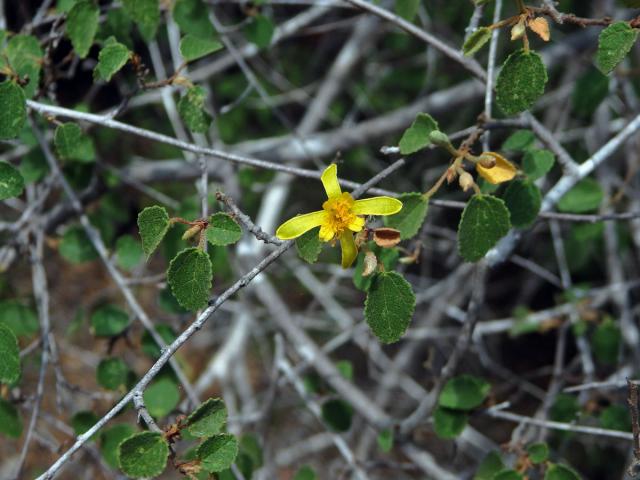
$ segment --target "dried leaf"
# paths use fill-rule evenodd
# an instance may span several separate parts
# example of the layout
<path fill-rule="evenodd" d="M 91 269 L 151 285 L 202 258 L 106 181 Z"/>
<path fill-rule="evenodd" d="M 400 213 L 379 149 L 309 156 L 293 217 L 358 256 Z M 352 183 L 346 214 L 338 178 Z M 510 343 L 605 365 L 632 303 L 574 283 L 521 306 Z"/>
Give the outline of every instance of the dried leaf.
<path fill-rule="evenodd" d="M 377 228 L 373 230 L 373 239 L 375 243 L 379 246 L 383 248 L 391 248 L 398 244 L 401 240 L 400 231 L 396 229 L 392 228 Z"/>
<path fill-rule="evenodd" d="M 528 25 L 531 30 L 537 34 L 540 38 L 546 42 L 550 40 L 550 32 L 549 25 L 546 19 L 542 17 L 538 17 L 530 21 Z"/>
<path fill-rule="evenodd" d="M 365 277 L 370 275 L 375 272 L 378 263 L 376 255 L 371 251 L 366 251 L 364 259 L 364 267 L 362 272 L 362 276 Z"/>

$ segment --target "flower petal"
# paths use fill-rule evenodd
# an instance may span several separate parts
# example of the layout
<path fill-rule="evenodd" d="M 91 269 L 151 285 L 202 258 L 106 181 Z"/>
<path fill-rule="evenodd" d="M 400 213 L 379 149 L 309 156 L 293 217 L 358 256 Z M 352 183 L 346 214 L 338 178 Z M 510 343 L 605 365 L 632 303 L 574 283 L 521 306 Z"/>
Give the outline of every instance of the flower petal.
<path fill-rule="evenodd" d="M 323 224 L 320 229 L 319 233 L 319 237 L 322 241 L 329 242 L 333 240 L 335 233 L 333 229 L 329 226 L 325 224 Z"/>
<path fill-rule="evenodd" d="M 322 224 L 326 217 L 326 214 L 323 210 L 296 216 L 283 223 L 276 231 L 276 236 L 282 240 L 288 240 L 296 238 L 300 236 L 313 228 Z"/>
<path fill-rule="evenodd" d="M 477 172 L 488 182 L 492 184 L 499 184 L 510 180 L 514 178 L 517 172 L 515 166 L 502 156 L 494 152 L 484 152 L 483 155 L 487 155 L 493 157 L 496 162 L 495 166 L 488 168 L 484 167 L 478 163 L 476 167 Z"/>
<path fill-rule="evenodd" d="M 355 243 L 353 234 L 349 231 L 344 231 L 340 237 L 340 241 L 342 252 L 342 267 L 346 269 L 350 267 L 353 263 L 357 256 L 358 251 Z"/>
<path fill-rule="evenodd" d="M 391 215 L 399 212 L 402 208 L 402 202 L 399 200 L 391 197 L 382 196 L 378 197 L 374 197 L 355 201 L 352 210 L 353 213 L 359 215 Z"/>
<path fill-rule="evenodd" d="M 337 172 L 337 168 L 336 164 L 332 164 L 324 170 L 321 176 L 321 180 L 325 189 L 328 198 L 330 198 L 341 195 L 342 191 L 338 182 Z"/>
<path fill-rule="evenodd" d="M 349 230 L 353 231 L 354 232 L 360 232 L 365 224 L 365 220 L 363 217 L 355 216 L 352 220 L 348 225 Z"/>

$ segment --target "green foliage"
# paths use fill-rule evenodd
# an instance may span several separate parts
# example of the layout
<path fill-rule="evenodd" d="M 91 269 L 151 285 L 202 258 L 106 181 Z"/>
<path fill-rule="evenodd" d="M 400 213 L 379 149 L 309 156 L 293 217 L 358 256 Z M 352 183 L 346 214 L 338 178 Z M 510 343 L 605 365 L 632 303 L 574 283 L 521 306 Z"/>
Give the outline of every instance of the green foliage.
<path fill-rule="evenodd" d="M 215 30 L 208 18 L 208 10 L 202 0 L 176 0 L 173 12 L 173 17 L 175 21 L 179 26 L 181 31 L 186 34 L 191 34 L 200 38 L 213 38 L 216 34 Z"/>
<path fill-rule="evenodd" d="M 526 449 L 530 460 L 534 464 L 539 464 L 547 461 L 549 454 L 549 447 L 547 443 L 541 442 L 529 445 Z"/>
<path fill-rule="evenodd" d="M 119 466 L 117 455 L 118 446 L 121 442 L 135 433 L 135 428 L 129 424 L 121 423 L 113 426 L 104 430 L 100 436 L 100 450 L 105 461 L 111 468 L 118 468 Z"/>
<path fill-rule="evenodd" d="M 207 240 L 213 245 L 223 246 L 235 243 L 242 237 L 242 230 L 240 226 L 230 215 L 223 213 L 216 213 L 210 217 L 209 225 L 206 231 Z"/>
<path fill-rule="evenodd" d="M 159 358 L 161 354 L 160 348 L 151 335 L 149 331 L 145 331 L 141 339 L 141 346 L 143 352 L 153 358 Z M 156 331 L 167 345 L 171 343 L 176 339 L 176 334 L 169 324 L 157 324 L 155 327 Z M 180 310 L 178 313 L 184 313 L 187 311 L 182 309 L 176 304 Z M 164 290 L 163 293 L 165 292 L 173 298 L 169 290 Z M 176 313 L 172 311 L 171 313 Z"/>
<path fill-rule="evenodd" d="M 182 251 L 171 261 L 167 274 L 167 280 L 171 288 L 173 294 L 180 305 L 189 310 L 194 311 L 206 306 L 210 295 L 212 279 L 212 265 L 209 256 L 199 248 L 193 247 Z"/>
<path fill-rule="evenodd" d="M 498 452 L 492 451 L 485 457 L 479 466 L 477 471 L 472 480 L 493 480 L 494 476 L 501 471 L 505 469 L 505 466 Z"/>
<path fill-rule="evenodd" d="M 198 86 L 195 86 L 188 89 L 185 95 L 182 96 L 178 104 L 178 110 L 182 119 L 190 130 L 197 133 L 206 133 L 211 125 L 212 118 L 204 109 L 205 96 L 206 96 L 204 89 Z"/>
<path fill-rule="evenodd" d="M 219 433 L 226 422 L 227 416 L 227 410 L 223 401 L 218 398 L 214 399 L 210 398 L 202 404 L 190 414 L 186 422 L 187 428 L 190 434 L 196 437 L 207 437 Z"/>
<path fill-rule="evenodd" d="M 21 132 L 26 120 L 26 102 L 25 93 L 22 88 L 10 80 L 0 83 L 0 141 L 17 137 Z"/>
<path fill-rule="evenodd" d="M 572 107 L 574 112 L 580 117 L 589 118 L 606 97 L 609 91 L 609 77 L 603 74 L 595 68 L 590 68 L 577 80 L 573 91 L 572 100 Z"/>
<path fill-rule="evenodd" d="M 99 53 L 98 62 L 95 68 L 94 73 L 95 76 L 106 81 L 110 81 L 113 75 L 123 68 L 125 64 L 129 61 L 131 54 L 128 47 L 116 41 L 114 37 L 110 37 L 105 44 Z"/>
<path fill-rule="evenodd" d="M 57 126 L 54 137 L 54 142 L 59 156 L 62 160 L 75 161 L 86 163 L 90 163 L 95 161 L 95 150 L 91 138 L 83 132 L 81 128 L 76 123 L 67 123 Z"/>
<path fill-rule="evenodd" d="M 579 474 L 569 467 L 564 465 L 556 464 L 551 464 L 547 470 L 545 474 L 544 480 L 581 480 Z"/>
<path fill-rule="evenodd" d="M 439 405 L 434 411 L 433 417 L 434 425 L 434 430 L 437 436 L 442 439 L 453 439 L 460 435 L 466 426 L 467 425 L 468 417 L 467 413 L 463 411 L 445 408 Z"/>
<path fill-rule="evenodd" d="M 265 48 L 269 46 L 271 42 L 275 28 L 271 20 L 263 15 L 259 14 L 252 18 L 250 22 L 245 26 L 244 31 L 247 40 L 253 43 L 260 48 Z"/>
<path fill-rule="evenodd" d="M 12 384 L 18 380 L 21 374 L 20 361 L 20 352 L 17 339 L 12 330 L 4 324 L 0 324 L 0 383 L 8 384 Z"/>
<path fill-rule="evenodd" d="M 24 178 L 18 170 L 8 163 L 0 161 L 0 200 L 4 200 L 12 197 L 16 197 L 21 195 L 24 189 Z"/>
<path fill-rule="evenodd" d="M 39 84 L 43 58 L 43 51 L 37 38 L 33 36 L 20 34 L 11 37 L 7 44 L 5 52 L 11 69 L 23 80 L 28 80 L 27 84 L 23 86 L 24 93 L 26 98 L 32 98 L 37 90 Z M 3 60 L 0 60 L 1 65 Z"/>
<path fill-rule="evenodd" d="M 59 253 L 66 260 L 74 264 L 78 264 L 93 260 L 97 258 L 98 254 L 86 234 L 83 228 L 77 224 L 68 228 L 64 233 L 59 245 Z"/>
<path fill-rule="evenodd" d="M 575 421 L 580 409 L 578 401 L 574 396 L 562 393 L 557 396 L 550 410 L 550 418 L 555 421 L 569 423 Z"/>
<path fill-rule="evenodd" d="M 17 439 L 21 436 L 23 428 L 22 420 L 18 411 L 13 404 L 0 397 L 0 433 L 10 438 Z"/>
<path fill-rule="evenodd" d="M 133 270 L 142 260 L 144 253 L 140 244 L 132 235 L 122 235 L 116 242 L 116 261 L 119 267 L 126 270 Z"/>
<path fill-rule="evenodd" d="M 536 138 L 535 134 L 530 130 L 521 129 L 516 131 L 509 136 L 502 145 L 502 150 L 521 152 L 525 152 L 532 148 L 535 144 Z"/>
<path fill-rule="evenodd" d="M 168 230 L 170 225 L 169 216 L 165 208 L 158 206 L 152 206 L 146 208 L 139 213 L 137 221 L 139 232 L 142 242 L 142 247 L 147 259 L 154 252 L 164 237 Z"/>
<path fill-rule="evenodd" d="M 540 190 L 531 180 L 514 180 L 508 184 L 503 197 L 504 202 L 510 213 L 510 221 L 513 226 L 519 228 L 529 227 L 536 219 L 541 207 L 542 197 Z"/>
<path fill-rule="evenodd" d="M 599 420 L 602 427 L 608 429 L 622 431 L 631 431 L 631 422 L 629 410 L 626 406 L 620 405 L 610 405 L 603 410 L 600 415 Z"/>
<path fill-rule="evenodd" d="M 379 247 L 373 242 L 369 242 L 368 247 L 376 256 L 378 260 L 378 264 L 383 266 L 385 271 L 389 271 L 394 269 L 399 259 L 399 252 L 396 248 L 387 249 Z M 353 282 L 356 288 L 365 292 L 369 290 L 376 275 L 362 276 L 364 268 L 364 258 L 365 254 L 363 250 L 358 255 L 353 275 Z"/>
<path fill-rule="evenodd" d="M 15 300 L 7 300 L 5 301 L 0 301 L 0 325 L 4 325 L 10 329 L 17 337 L 29 337 L 39 331 L 39 324 L 37 315 L 33 309 L 21 304 Z"/>
<path fill-rule="evenodd" d="M 221 433 L 210 437 L 203 442 L 197 449 L 197 456 L 201 461 L 202 469 L 210 473 L 220 472 L 230 467 L 234 461 L 238 453 L 238 443 L 235 437 L 229 434 Z"/>
<path fill-rule="evenodd" d="M 160 20 L 159 0 L 122 0 L 123 7 L 130 19 L 136 23 L 141 34 L 145 40 L 150 41 L 155 37 Z"/>
<path fill-rule="evenodd" d="M 493 480 L 523 480 L 524 476 L 514 470 L 504 470 L 496 474 L 493 478 Z"/>
<path fill-rule="evenodd" d="M 396 14 L 409 22 L 413 22 L 418 11 L 420 4 L 420 0 L 395 0 L 395 10 Z"/>
<path fill-rule="evenodd" d="M 454 377 L 447 381 L 439 397 L 439 405 L 446 408 L 462 410 L 469 410 L 477 407 L 483 403 L 491 387 L 489 383 L 482 379 L 471 375 L 464 374 L 459 376 Z"/>
<path fill-rule="evenodd" d="M 464 55 L 468 56 L 472 56 L 480 50 L 491 38 L 492 34 L 492 30 L 487 27 L 480 27 L 468 37 L 464 44 L 462 48 Z"/>
<path fill-rule="evenodd" d="M 353 409 L 351 405 L 342 399 L 329 399 L 322 404 L 321 411 L 322 419 L 330 429 L 336 432 L 347 432 L 351 427 L 353 415 Z"/>
<path fill-rule="evenodd" d="M 426 217 L 428 210 L 428 199 L 419 193 L 407 193 L 400 196 L 399 199 L 403 204 L 402 209 L 396 214 L 384 218 L 385 225 L 392 228 L 399 230 L 402 240 L 409 239 L 415 236 L 419 231 Z"/>
<path fill-rule="evenodd" d="M 439 130 L 438 124 L 429 114 L 423 113 L 419 113 L 412 124 L 404 133 L 399 142 L 399 146 L 401 154 L 408 155 L 416 152 L 426 147 L 431 143 L 429 137 L 431 132 Z"/>
<path fill-rule="evenodd" d="M 458 250 L 463 259 L 470 262 L 479 261 L 501 238 L 507 234 L 510 228 L 510 215 L 504 201 L 493 196 L 476 194 L 467 204 L 462 214 L 458 229 Z"/>
<path fill-rule="evenodd" d="M 303 465 L 305 466 L 300 467 L 294 476 L 292 480 L 317 480 L 317 476 L 314 470 L 308 465 Z"/>
<path fill-rule="evenodd" d="M 132 372 L 124 361 L 120 358 L 116 357 L 102 359 L 99 363 L 96 372 L 96 378 L 99 385 L 108 390 L 118 390 L 122 387 L 126 386 L 130 375 Z"/>
<path fill-rule="evenodd" d="M 322 250 L 323 245 L 319 237 L 319 227 L 310 230 L 295 240 L 296 249 L 300 257 L 306 262 L 312 264 L 316 262 L 320 253 Z"/>
<path fill-rule="evenodd" d="M 174 410 L 180 401 L 180 391 L 174 379 L 168 376 L 163 376 L 150 384 L 148 388 L 144 391 L 143 398 L 148 411 L 153 417 L 162 418 L 166 416 Z"/>
<path fill-rule="evenodd" d="M 562 212 L 579 213 L 584 213 L 596 210 L 600 205 L 604 197 L 603 190 L 597 181 L 591 178 L 585 178 L 579 182 L 558 201 L 557 206 L 558 210 Z"/>
<path fill-rule="evenodd" d="M 81 435 L 86 432 L 97 423 L 99 419 L 95 413 L 87 410 L 88 411 L 81 411 L 74 414 L 70 420 L 71 426 L 73 427 L 75 435 L 77 436 Z"/>
<path fill-rule="evenodd" d="M 367 323 L 378 339 L 383 343 L 393 343 L 398 341 L 404 334 L 409 325 L 415 306 L 415 296 L 410 284 L 399 274 L 395 272 L 381 272 L 375 276 L 367 293 L 364 312 Z"/>
<path fill-rule="evenodd" d="M 129 325 L 129 317 L 125 311 L 114 305 L 109 304 L 96 309 L 90 319 L 92 331 L 94 335 L 108 337 L 120 335 Z"/>
<path fill-rule="evenodd" d="M 169 448 L 167 443 L 161 433 L 153 432 L 141 432 L 131 436 L 119 444 L 117 455 L 118 463 L 125 474 L 132 478 L 153 477 L 160 475 L 164 471 L 169 452 Z"/>
<path fill-rule="evenodd" d="M 498 76 L 496 86 L 496 103 L 505 114 L 514 115 L 530 108 L 544 92 L 547 79 L 546 69 L 539 54 L 531 51 L 518 50 L 510 55 L 505 62 Z"/>
<path fill-rule="evenodd" d="M 533 149 L 535 150 L 530 150 L 525 153 L 522 166 L 523 170 L 530 180 L 534 181 L 542 177 L 551 170 L 555 162 L 555 156 L 551 151 L 542 149 Z"/>
<path fill-rule="evenodd" d="M 377 439 L 377 443 L 381 451 L 388 453 L 393 449 L 394 441 L 394 435 L 393 430 L 389 429 L 384 429 L 378 434 Z"/>
<path fill-rule="evenodd" d="M 600 33 L 598 46 L 598 50 L 596 54 L 596 65 L 602 73 L 607 74 L 613 71 L 629 52 L 638 38 L 640 30 L 631 27 L 628 22 L 620 21 L 607 27 Z"/>
<path fill-rule="evenodd" d="M 620 327 L 609 318 L 597 326 L 591 338 L 591 342 L 594 355 L 599 362 L 608 365 L 614 365 L 617 363 L 621 345 L 622 337 Z"/>
<path fill-rule="evenodd" d="M 206 39 L 190 34 L 186 34 L 181 40 L 179 46 L 180 52 L 185 61 L 189 62 L 215 52 L 223 48 L 223 46 L 217 39 Z"/>
<path fill-rule="evenodd" d="M 67 16 L 66 27 L 66 33 L 70 40 L 74 49 L 80 58 L 85 58 L 88 54 L 93 42 L 98 29 L 99 8 L 90 0 L 82 0 L 77 2 L 69 12 Z"/>

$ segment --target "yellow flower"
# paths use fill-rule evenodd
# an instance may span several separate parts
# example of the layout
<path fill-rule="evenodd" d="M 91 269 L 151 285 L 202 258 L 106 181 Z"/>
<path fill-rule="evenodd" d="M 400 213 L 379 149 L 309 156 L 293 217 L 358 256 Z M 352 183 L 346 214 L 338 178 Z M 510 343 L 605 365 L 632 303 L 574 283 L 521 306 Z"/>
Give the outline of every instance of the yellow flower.
<path fill-rule="evenodd" d="M 514 178 L 517 172 L 515 166 L 502 156 L 494 152 L 484 152 L 481 156 L 481 158 L 485 156 L 490 157 L 495 161 L 495 165 L 491 167 L 484 167 L 479 163 L 476 164 L 476 170 L 486 181 L 492 184 L 499 184 L 510 180 Z"/>
<path fill-rule="evenodd" d="M 385 196 L 356 200 L 347 192 L 342 192 L 338 182 L 336 164 L 331 164 L 322 174 L 321 179 L 328 198 L 322 205 L 323 210 L 297 216 L 283 223 L 276 231 L 276 236 L 283 241 L 297 238 L 315 227 L 320 226 L 319 237 L 322 241 L 332 242 L 339 238 L 342 250 L 342 268 L 349 268 L 357 256 L 357 249 L 354 239 L 354 232 L 359 232 L 364 227 L 365 221 L 362 215 L 391 215 L 401 211 L 402 203 L 397 199 Z"/>

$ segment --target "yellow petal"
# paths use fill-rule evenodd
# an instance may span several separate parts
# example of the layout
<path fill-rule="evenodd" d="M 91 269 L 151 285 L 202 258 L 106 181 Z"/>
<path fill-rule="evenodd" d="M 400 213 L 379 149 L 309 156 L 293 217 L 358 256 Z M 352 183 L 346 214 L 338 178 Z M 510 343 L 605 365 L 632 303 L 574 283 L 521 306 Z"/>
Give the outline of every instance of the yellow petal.
<path fill-rule="evenodd" d="M 321 180 L 325 189 L 328 198 L 335 197 L 341 195 L 342 191 L 338 182 L 337 172 L 337 168 L 336 164 L 332 164 L 325 169 L 321 176 Z"/>
<path fill-rule="evenodd" d="M 344 231 L 340 237 L 340 240 L 342 252 L 342 267 L 346 269 L 350 267 L 356 258 L 357 256 L 357 248 L 354 240 L 353 235 L 350 231 Z"/>
<path fill-rule="evenodd" d="M 296 238 L 300 236 L 315 227 L 321 225 L 327 215 L 323 210 L 314 212 L 294 217 L 285 222 L 277 228 L 276 235 L 280 240 L 288 240 Z"/>
<path fill-rule="evenodd" d="M 348 225 L 348 227 L 351 231 L 356 232 L 357 232 L 361 231 L 365 223 L 365 219 L 361 217 L 355 216 L 352 220 Z"/>
<path fill-rule="evenodd" d="M 502 156 L 494 152 L 485 152 L 481 155 L 487 155 L 493 157 L 496 161 L 495 167 L 487 168 L 479 164 L 476 164 L 476 169 L 481 176 L 488 182 L 492 184 L 499 184 L 510 180 L 514 178 L 517 172 L 515 166 Z"/>
<path fill-rule="evenodd" d="M 391 197 L 382 196 L 378 197 L 374 197 L 355 201 L 352 210 L 353 213 L 357 215 L 391 215 L 400 211 L 402 207 L 402 202 L 399 200 Z"/>
<path fill-rule="evenodd" d="M 323 224 L 320 229 L 319 234 L 319 236 L 322 241 L 328 242 L 332 241 L 335 234 L 334 230 L 332 229 L 327 225 Z"/>

